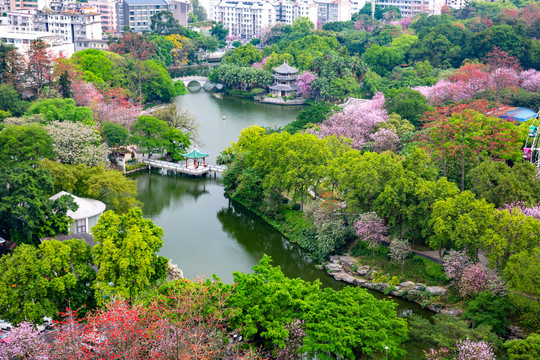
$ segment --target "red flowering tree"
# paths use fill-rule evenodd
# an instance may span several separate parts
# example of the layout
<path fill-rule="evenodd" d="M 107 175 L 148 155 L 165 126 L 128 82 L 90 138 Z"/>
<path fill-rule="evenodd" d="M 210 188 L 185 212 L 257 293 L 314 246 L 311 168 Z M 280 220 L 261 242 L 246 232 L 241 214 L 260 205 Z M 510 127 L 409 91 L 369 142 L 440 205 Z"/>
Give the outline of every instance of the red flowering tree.
<path fill-rule="evenodd" d="M 139 104 L 142 108 L 142 88 L 143 76 L 142 72 L 143 62 L 151 57 L 155 53 L 156 49 L 154 43 L 146 39 L 140 34 L 133 32 L 126 32 L 119 41 L 110 45 L 110 50 L 119 54 L 126 54 L 134 60 L 137 68 L 137 73 Z"/>
<path fill-rule="evenodd" d="M 50 83 L 52 68 L 52 56 L 46 44 L 43 40 L 39 39 L 31 42 L 27 55 L 28 60 L 27 63 L 27 71 L 26 73 L 31 84 L 36 89 L 36 99 L 40 98 L 42 88 L 48 83 Z"/>

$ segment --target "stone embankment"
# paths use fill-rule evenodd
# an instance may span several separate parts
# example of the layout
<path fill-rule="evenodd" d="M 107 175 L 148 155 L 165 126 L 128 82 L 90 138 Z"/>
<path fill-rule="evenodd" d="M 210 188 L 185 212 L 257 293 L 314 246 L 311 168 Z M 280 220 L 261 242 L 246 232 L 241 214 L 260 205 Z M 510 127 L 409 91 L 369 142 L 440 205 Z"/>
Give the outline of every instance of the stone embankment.
<path fill-rule="evenodd" d="M 444 313 L 452 315 L 461 315 L 462 311 L 461 309 L 450 308 L 445 305 L 443 297 L 447 295 L 448 289 L 441 286 L 427 286 L 423 284 L 410 281 L 403 282 L 395 285 L 384 283 L 373 282 L 375 270 L 368 265 L 363 265 L 359 264 L 357 259 L 346 255 L 340 256 L 331 256 L 329 263 L 325 265 L 327 273 L 332 276 L 336 280 L 363 287 L 397 297 L 403 298 L 409 301 L 417 303 L 428 309 L 438 313 Z"/>

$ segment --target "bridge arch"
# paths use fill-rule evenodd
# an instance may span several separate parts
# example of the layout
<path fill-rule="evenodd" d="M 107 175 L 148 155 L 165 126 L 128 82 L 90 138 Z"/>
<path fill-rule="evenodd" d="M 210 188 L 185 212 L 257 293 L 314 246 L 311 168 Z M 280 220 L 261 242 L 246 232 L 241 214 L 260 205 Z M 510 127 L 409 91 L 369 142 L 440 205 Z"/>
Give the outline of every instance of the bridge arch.
<path fill-rule="evenodd" d="M 188 91 L 195 92 L 199 91 L 203 89 L 207 91 L 221 90 L 223 88 L 223 84 L 217 83 L 211 83 L 208 77 L 198 76 L 188 76 L 184 77 L 180 77 L 172 80 L 175 81 L 182 81 L 188 90 Z M 191 86 L 191 90 L 189 89 Z"/>

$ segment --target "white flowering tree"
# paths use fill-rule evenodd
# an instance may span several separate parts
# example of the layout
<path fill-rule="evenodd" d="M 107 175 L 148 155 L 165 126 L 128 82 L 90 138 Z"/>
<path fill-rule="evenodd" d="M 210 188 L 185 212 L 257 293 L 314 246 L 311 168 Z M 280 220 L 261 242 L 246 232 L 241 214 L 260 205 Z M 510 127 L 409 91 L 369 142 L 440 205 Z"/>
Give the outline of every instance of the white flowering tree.
<path fill-rule="evenodd" d="M 55 121 L 45 127 L 45 129 L 53 141 L 53 151 L 56 159 L 65 164 L 77 165 L 82 163 L 91 166 L 95 166 L 103 162 L 110 151 L 107 145 L 102 143 L 101 137 L 98 131 L 95 127 L 85 125 L 80 123 L 64 122 Z"/>

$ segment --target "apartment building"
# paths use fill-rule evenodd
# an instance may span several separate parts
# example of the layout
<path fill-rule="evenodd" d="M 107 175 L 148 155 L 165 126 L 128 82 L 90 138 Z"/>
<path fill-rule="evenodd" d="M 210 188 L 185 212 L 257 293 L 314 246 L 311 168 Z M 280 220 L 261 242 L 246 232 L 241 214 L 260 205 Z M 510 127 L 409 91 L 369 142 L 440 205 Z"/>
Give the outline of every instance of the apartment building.
<path fill-rule="evenodd" d="M 41 31 L 48 32 L 53 34 L 62 36 L 65 42 L 70 43 L 74 43 L 81 39 L 94 40 L 102 40 L 101 15 L 92 8 L 87 7 L 81 9 L 81 12 L 70 11 L 62 12 L 57 12 L 49 11 L 39 12 L 36 16 L 36 30 Z"/>
<path fill-rule="evenodd" d="M 241 39 L 248 40 L 259 36 L 260 30 L 268 25 L 276 22 L 276 10 L 274 6 L 267 2 L 252 0 L 222 0 L 214 7 L 214 18 L 223 24 L 225 28 L 229 29 L 229 34 L 236 35 Z"/>
<path fill-rule="evenodd" d="M 418 14 L 422 13 L 426 13 L 430 15 L 437 15 L 441 14 L 441 9 L 445 4 L 445 0 L 376 0 L 376 4 L 377 4 L 383 7 L 392 6 L 398 7 L 400 9 L 402 17 L 413 17 Z"/>
<path fill-rule="evenodd" d="M 169 10 L 168 4 L 163 0 L 120 0 L 117 4 L 118 24 L 117 28 L 119 32 L 123 32 L 125 27 L 128 26 L 133 31 L 141 33 L 144 32 L 151 31 L 150 25 L 152 24 L 150 20 L 151 16 L 161 11 Z"/>
<path fill-rule="evenodd" d="M 18 49 L 21 54 L 26 54 L 30 47 L 32 41 L 40 39 L 47 43 L 50 51 L 54 57 L 59 56 L 70 57 L 74 52 L 74 44 L 65 42 L 62 36 L 57 35 L 47 32 L 28 30 L 23 31 L 17 30 L 11 26 L 7 25 L 7 26 L 0 26 L 0 40 L 13 45 Z"/>
<path fill-rule="evenodd" d="M 87 5 L 94 8 L 100 15 L 101 13 L 102 30 L 111 33 L 117 33 L 118 20 L 116 2 L 115 0 L 89 0 Z"/>
<path fill-rule="evenodd" d="M 33 9 L 40 10 L 44 8 L 49 5 L 49 0 L 4 0 L 3 8 L 7 11 L 13 11 L 21 9 Z"/>
<path fill-rule="evenodd" d="M 187 27 L 188 21 L 188 15 L 191 10 L 191 2 L 188 0 L 172 0 L 169 4 L 169 8 L 172 13 L 174 18 L 178 21 L 181 26 Z"/>
<path fill-rule="evenodd" d="M 282 1 L 278 1 L 273 4 L 276 10 L 276 22 L 280 22 L 288 24 L 292 24 L 294 20 L 300 17 L 308 17 L 315 25 L 317 22 L 317 3 L 313 0 L 308 0 L 288 1 L 284 0 Z"/>
<path fill-rule="evenodd" d="M 328 22 L 345 21 L 351 20 L 351 5 L 349 0 L 317 0 L 317 20 L 316 24 L 318 28 L 319 27 Z"/>
<path fill-rule="evenodd" d="M 6 12 L 7 22 L 10 26 L 10 30 L 13 32 L 24 32 L 33 31 L 36 29 L 36 25 L 34 21 L 37 11 L 36 9 L 22 9 L 24 10 L 8 11 Z"/>

